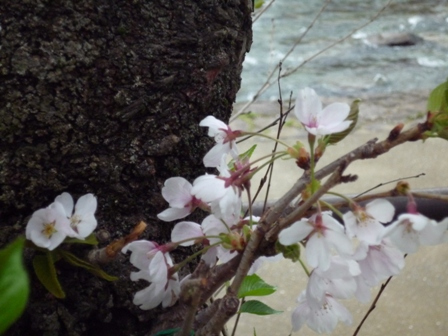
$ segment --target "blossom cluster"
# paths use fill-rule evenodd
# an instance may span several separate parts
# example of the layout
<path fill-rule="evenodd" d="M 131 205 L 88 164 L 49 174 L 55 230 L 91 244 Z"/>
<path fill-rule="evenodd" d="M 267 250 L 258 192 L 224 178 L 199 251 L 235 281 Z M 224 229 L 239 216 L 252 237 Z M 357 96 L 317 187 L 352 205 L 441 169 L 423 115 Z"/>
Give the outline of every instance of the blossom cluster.
<path fill-rule="evenodd" d="M 69 193 L 65 192 L 55 198 L 54 202 L 47 207 L 34 212 L 27 224 L 26 229 L 26 238 L 32 241 L 36 246 L 52 250 L 59 246 L 67 237 L 77 238 L 83 240 L 91 234 L 95 229 L 97 225 L 97 221 L 94 215 L 97 207 L 97 202 L 96 197 L 92 194 L 87 194 L 79 198 L 75 207 L 73 197 Z"/>
<path fill-rule="evenodd" d="M 448 218 L 438 223 L 420 214 L 402 214 L 388 226 L 383 225 L 391 222 L 394 216 L 395 209 L 388 200 L 378 199 L 367 204 L 365 208 L 357 205 L 343 216 L 344 226 L 326 212 L 318 213 L 309 218 L 296 222 L 279 234 L 279 242 L 285 246 L 301 242 L 305 245 L 305 257 L 308 265 L 312 268 L 307 287 L 298 298 L 299 304 L 292 314 L 293 330 L 298 331 L 305 323 L 316 332 L 331 332 L 339 320 L 349 325 L 352 320 L 351 314 L 338 300 L 354 297 L 364 304 L 370 300 L 370 289 L 391 276 L 397 275 L 404 266 L 404 254 L 416 252 L 419 245 L 434 245 L 443 243 L 443 238 L 448 226 Z"/>
<path fill-rule="evenodd" d="M 298 305 L 292 315 L 293 330 L 297 331 L 305 324 L 317 332 L 331 332 L 339 321 L 349 324 L 352 320 L 351 314 L 338 300 L 354 297 L 363 302 L 370 301 L 370 289 L 391 276 L 397 275 L 404 266 L 405 254 L 415 252 L 420 245 L 434 245 L 447 241 L 448 218 L 438 223 L 418 213 L 411 196 L 407 213 L 401 214 L 394 222 L 395 209 L 389 201 L 381 199 L 374 200 L 364 207 L 354 202 L 350 203 L 351 210 L 336 220 L 331 213 L 318 208 L 311 217 L 301 219 L 279 233 L 278 240 L 280 244 L 287 246 L 300 243 L 305 247 L 305 257 L 308 268 L 309 279 L 306 289 L 298 296 Z M 150 309 L 160 305 L 168 307 L 175 303 L 182 289 L 177 272 L 188 260 L 175 265 L 169 253 L 178 246 L 201 245 L 201 258 L 209 266 L 227 262 L 243 251 L 257 225 L 259 219 L 253 216 L 243 218 L 242 213 L 242 193 L 250 188 L 250 179 L 257 170 L 245 155 L 239 155 L 235 139 L 245 133 L 233 130 L 228 125 L 212 116 L 208 116 L 200 122 L 200 126 L 208 127 L 208 136 L 215 138 L 215 146 L 204 156 L 204 166 L 217 168 L 218 174 L 205 174 L 198 177 L 191 183 L 180 176 L 167 179 L 162 189 L 162 195 L 170 207 L 157 215 L 159 219 L 167 222 L 183 219 L 198 208 L 209 213 L 200 224 L 190 221 L 179 221 L 173 228 L 170 242 L 163 245 L 144 240 L 132 242 L 123 248 L 123 253 L 131 251 L 131 263 L 139 270 L 131 274 L 131 280 L 146 280 L 151 285 L 135 294 L 134 303 L 144 309 Z M 350 106 L 343 103 L 333 103 L 322 109 L 322 103 L 314 90 L 307 88 L 299 92 L 295 106 L 295 114 L 309 135 L 311 162 L 304 163 L 303 157 L 308 155 L 300 143 L 299 150 L 292 146 L 284 152 L 297 159 L 299 167 L 310 169 L 312 179 L 315 160 L 313 148 L 316 137 L 324 139 L 320 155 L 329 141 L 327 136 L 351 131 Z M 265 257 L 260 257 L 253 264 L 249 274 L 256 271 Z M 227 164 L 229 155 L 232 160 Z"/>

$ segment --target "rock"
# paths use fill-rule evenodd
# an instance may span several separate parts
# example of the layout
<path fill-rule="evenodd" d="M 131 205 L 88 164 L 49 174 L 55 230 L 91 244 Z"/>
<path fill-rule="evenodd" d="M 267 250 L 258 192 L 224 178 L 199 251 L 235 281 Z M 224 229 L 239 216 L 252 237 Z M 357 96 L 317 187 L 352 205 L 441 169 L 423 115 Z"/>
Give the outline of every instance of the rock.
<path fill-rule="evenodd" d="M 364 41 L 366 44 L 377 47 L 380 46 L 390 46 L 388 47 L 397 46 L 411 46 L 423 42 L 422 38 L 412 33 L 406 32 L 385 32 L 387 33 L 382 33 L 369 36 Z"/>

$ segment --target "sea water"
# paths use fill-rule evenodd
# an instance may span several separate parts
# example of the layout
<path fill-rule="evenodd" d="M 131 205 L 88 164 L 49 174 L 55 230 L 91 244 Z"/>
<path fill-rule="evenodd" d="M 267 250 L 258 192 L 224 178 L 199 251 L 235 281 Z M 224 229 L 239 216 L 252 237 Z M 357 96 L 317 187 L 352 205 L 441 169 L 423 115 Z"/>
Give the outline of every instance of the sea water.
<path fill-rule="evenodd" d="M 291 92 L 307 86 L 313 87 L 320 95 L 352 97 L 362 95 L 428 91 L 448 78 L 448 1 L 427 0 L 423 1 L 407 0 L 395 0 L 369 25 L 358 30 L 345 40 L 312 60 L 306 61 L 327 46 L 342 38 L 374 17 L 388 1 L 384 0 L 366 1 L 342 0 L 333 0 L 317 20 L 312 28 L 282 65 L 282 75 L 304 62 L 306 63 L 294 73 L 281 79 L 281 87 L 283 98 L 288 97 Z M 320 0 L 276 0 L 273 4 L 253 25 L 253 42 L 251 50 L 246 56 L 242 78 L 242 84 L 237 98 L 237 102 L 244 102 L 252 98 L 267 79 L 268 74 L 282 59 L 310 24 L 325 2 Z M 390 32 L 399 33 L 412 33 L 422 38 L 423 42 L 410 46 L 373 46 L 367 42 L 368 37 L 377 34 Z M 257 99 L 262 100 L 278 100 L 279 90 L 277 83 L 277 70 L 271 80 L 272 85 Z"/>

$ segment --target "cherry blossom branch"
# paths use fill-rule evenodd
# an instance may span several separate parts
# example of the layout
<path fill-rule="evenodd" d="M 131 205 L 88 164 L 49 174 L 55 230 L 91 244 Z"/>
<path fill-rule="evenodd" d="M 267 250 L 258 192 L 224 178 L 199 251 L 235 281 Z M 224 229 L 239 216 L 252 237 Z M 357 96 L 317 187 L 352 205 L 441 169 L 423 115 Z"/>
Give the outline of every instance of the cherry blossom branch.
<path fill-rule="evenodd" d="M 272 226 L 270 230 L 266 233 L 266 240 L 271 241 L 276 238 L 279 232 L 303 216 L 310 207 L 314 204 L 329 190 L 344 180 L 342 177 L 342 174 L 345 167 L 338 167 L 336 171 L 332 175 L 321 187 L 300 206 L 285 217 L 279 220 L 277 225 Z M 302 188 L 304 189 L 309 181 L 307 179 Z M 297 191 L 301 190 L 299 188 Z"/>
<path fill-rule="evenodd" d="M 333 172 L 340 166 L 347 166 L 351 163 L 357 160 L 372 159 L 387 152 L 391 149 L 399 145 L 408 141 L 415 141 L 420 139 L 423 132 L 429 130 L 428 124 L 426 122 L 417 125 L 406 131 L 395 135 L 391 133 L 388 138 L 380 142 L 375 138 L 369 141 L 365 144 L 357 148 L 322 168 L 316 172 L 316 178 L 321 179 L 329 175 Z"/>

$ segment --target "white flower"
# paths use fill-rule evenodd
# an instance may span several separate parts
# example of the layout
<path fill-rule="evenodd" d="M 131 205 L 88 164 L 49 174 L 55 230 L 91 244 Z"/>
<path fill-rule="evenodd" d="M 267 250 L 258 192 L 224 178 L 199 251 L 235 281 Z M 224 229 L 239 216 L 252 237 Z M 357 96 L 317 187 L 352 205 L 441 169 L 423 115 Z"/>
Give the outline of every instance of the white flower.
<path fill-rule="evenodd" d="M 447 229 L 448 221 L 446 220 L 439 223 L 420 214 L 410 214 L 406 213 L 399 216 L 397 220 L 388 227 L 385 235 L 390 237 L 390 239 L 399 249 L 405 253 L 415 253 L 420 245 L 434 245 L 442 243 L 443 237 Z"/>
<path fill-rule="evenodd" d="M 232 184 L 233 183 L 230 172 L 227 169 L 225 162 L 221 160 L 221 166 L 217 168 L 220 172 L 219 176 L 208 174 L 200 176 L 193 182 L 193 186 L 191 193 L 193 196 L 205 203 L 210 204 L 213 213 L 218 217 L 228 218 L 229 217 L 238 217 L 241 210 L 241 192 L 240 187 Z"/>
<path fill-rule="evenodd" d="M 94 215 L 97 207 L 97 198 L 92 194 L 87 194 L 79 198 L 77 202 L 73 214 L 74 202 L 72 197 L 69 193 L 65 192 L 55 198 L 55 202 L 59 202 L 63 205 L 67 218 L 69 218 L 71 227 L 75 233 L 75 234 L 71 236 L 81 239 L 83 239 L 90 235 L 95 229 L 97 225 L 97 221 Z"/>
<path fill-rule="evenodd" d="M 142 279 L 152 283 L 149 286 L 136 293 L 134 297 L 133 303 L 140 306 L 140 308 L 146 310 L 154 308 L 161 303 L 163 307 L 168 307 L 175 303 L 180 293 L 180 286 L 177 273 L 170 275 L 170 269 L 173 265 L 171 257 L 164 247 L 160 246 L 156 243 L 143 240 L 135 241 L 125 246 L 122 250 L 123 254 L 129 250 L 132 252 L 130 260 L 135 267 L 139 268 L 139 272 L 131 272 L 130 278 L 133 282 Z"/>
<path fill-rule="evenodd" d="M 35 211 L 26 226 L 26 238 L 32 241 L 37 246 L 51 250 L 55 249 L 59 245 L 60 245 L 67 235 L 72 235 L 76 233 L 70 228 L 70 223 L 66 216 L 63 206 L 58 202 L 54 202 L 49 207 Z"/>
<path fill-rule="evenodd" d="M 279 237 L 279 242 L 283 245 L 291 245 L 301 241 L 307 238 L 306 248 L 305 250 L 307 263 L 314 268 L 319 267 L 323 270 L 327 270 L 330 265 L 331 248 L 335 248 L 341 255 L 350 255 L 353 251 L 352 241 L 345 235 L 343 226 L 326 212 L 313 215 L 310 219 L 298 221 L 280 232 Z"/>
<path fill-rule="evenodd" d="M 393 245 L 392 245 L 388 239 L 383 239 L 380 244 L 368 246 L 365 242 L 362 241 L 354 255 L 354 259 L 357 260 L 362 272 L 361 275 L 367 285 L 372 287 L 377 285 L 377 284 L 393 275 L 397 275 L 405 265 L 404 254 Z"/>
<path fill-rule="evenodd" d="M 208 134 L 210 137 L 214 137 L 216 144 L 205 156 L 203 160 L 205 167 L 216 167 L 220 165 L 222 157 L 230 153 L 235 160 L 238 156 L 238 151 L 235 140 L 237 136 L 242 133 L 239 131 L 232 131 L 230 127 L 223 122 L 219 120 L 212 116 L 208 116 L 200 122 L 199 126 L 209 127 Z"/>
<path fill-rule="evenodd" d="M 306 291 L 308 304 L 313 307 L 319 307 L 323 304 L 326 294 L 330 294 L 332 297 L 340 299 L 347 299 L 351 297 L 355 294 L 357 286 L 356 281 L 354 277 L 360 275 L 361 271 L 358 264 L 353 260 L 345 260 L 338 256 L 332 256 L 330 266 L 327 270 L 323 270 L 319 267 L 314 269 L 311 274 L 308 282 Z"/>
<path fill-rule="evenodd" d="M 157 215 L 158 218 L 164 221 L 173 221 L 177 219 L 184 218 L 195 210 L 197 206 L 201 205 L 201 202 L 198 200 L 191 194 L 192 186 L 187 180 L 181 177 L 174 177 L 166 180 L 162 189 L 162 197 L 168 202 L 170 207 Z"/>
<path fill-rule="evenodd" d="M 155 242 L 144 240 L 138 240 L 130 243 L 123 247 L 122 252 L 124 254 L 131 250 L 130 262 L 136 267 L 142 270 L 149 270 L 150 263 L 154 257 L 160 250 L 159 245 Z"/>
<path fill-rule="evenodd" d="M 183 221 L 176 224 L 173 229 L 171 233 L 171 241 L 175 243 L 182 241 L 181 246 L 190 246 L 196 243 L 196 240 L 201 239 L 204 235 L 203 231 L 200 225 L 194 222 Z"/>
<path fill-rule="evenodd" d="M 140 306 L 141 309 L 148 310 L 156 307 L 161 303 L 164 308 L 173 305 L 177 300 L 180 293 L 180 285 L 177 273 L 170 276 L 169 273 L 168 268 L 172 266 L 172 261 L 168 253 L 164 254 L 159 251 L 154 257 L 151 263 L 151 266 L 154 272 L 146 271 L 135 272 L 131 273 L 131 280 L 136 281 L 140 279 L 144 279 L 151 283 L 149 286 L 137 292 L 134 297 L 133 302 L 136 305 Z"/>
<path fill-rule="evenodd" d="M 385 228 L 382 223 L 389 223 L 393 218 L 395 210 L 393 206 L 389 201 L 382 199 L 377 199 L 367 204 L 365 210 L 358 206 L 353 212 L 351 211 L 346 213 L 343 217 L 347 233 L 350 238 L 356 237 L 361 241 L 363 241 L 370 245 L 375 245 L 379 244 L 385 232 Z"/>
<path fill-rule="evenodd" d="M 339 320 L 350 326 L 352 322 L 352 316 L 348 310 L 330 295 L 326 294 L 321 305 L 316 308 L 309 305 L 306 298 L 306 294 L 304 291 L 298 298 L 299 304 L 293 312 L 291 317 L 293 329 L 293 331 L 298 331 L 305 323 L 313 330 L 318 333 L 329 333 L 333 331 Z"/>
<path fill-rule="evenodd" d="M 341 132 L 347 129 L 350 125 L 352 121 L 345 121 L 350 111 L 349 105 L 344 103 L 333 103 L 322 109 L 322 103 L 314 90 L 310 88 L 304 88 L 306 89 L 300 90 L 295 104 L 295 113 L 297 117 L 309 133 L 317 136 L 320 135 L 326 135 Z"/>

